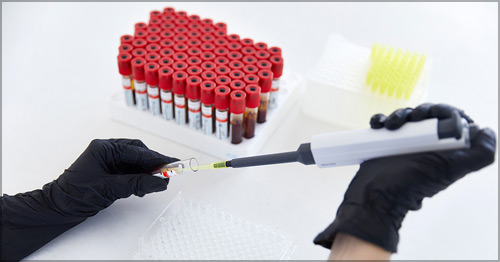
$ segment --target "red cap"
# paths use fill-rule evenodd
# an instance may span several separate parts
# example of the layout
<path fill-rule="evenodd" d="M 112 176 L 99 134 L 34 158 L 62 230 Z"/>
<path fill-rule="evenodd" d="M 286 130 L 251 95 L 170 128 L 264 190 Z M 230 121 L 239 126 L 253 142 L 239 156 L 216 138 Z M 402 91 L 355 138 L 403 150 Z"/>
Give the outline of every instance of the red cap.
<path fill-rule="evenodd" d="M 144 65 L 145 74 L 145 79 L 147 84 L 151 86 L 155 86 L 158 85 L 158 70 L 160 67 L 157 63 L 153 62 L 149 62 Z"/>
<path fill-rule="evenodd" d="M 186 53 L 182 52 L 177 52 L 172 56 L 175 61 L 185 61 L 188 57 L 188 55 Z"/>
<path fill-rule="evenodd" d="M 203 71 L 201 67 L 194 65 L 190 66 L 186 69 L 186 71 L 188 74 L 189 75 L 200 76 Z"/>
<path fill-rule="evenodd" d="M 219 47 L 226 47 L 228 44 L 229 43 L 226 38 L 221 37 L 214 39 L 214 44 Z"/>
<path fill-rule="evenodd" d="M 172 64 L 172 68 L 176 71 L 183 71 L 187 69 L 189 65 L 184 62 L 180 61 L 177 61 Z"/>
<path fill-rule="evenodd" d="M 159 34 L 161 32 L 161 28 L 159 26 L 151 25 L 152 26 L 148 26 L 147 31 L 150 34 Z"/>
<path fill-rule="evenodd" d="M 183 43 L 176 43 L 173 47 L 174 51 L 179 52 L 183 52 L 187 51 L 188 47 L 189 48 L 187 44 Z"/>
<path fill-rule="evenodd" d="M 202 81 L 202 79 L 200 77 L 196 76 L 189 76 L 186 80 L 186 95 L 188 99 L 192 99 L 195 100 L 200 99 L 200 84 Z"/>
<path fill-rule="evenodd" d="M 118 62 L 119 73 L 124 76 L 128 76 L 132 74 L 132 70 L 131 65 L 132 55 L 128 53 L 122 53 L 117 56 Z"/>
<path fill-rule="evenodd" d="M 259 60 L 256 64 L 256 65 L 260 70 L 265 69 L 271 69 L 272 65 L 270 61 L 269 63 L 269 60 Z"/>
<path fill-rule="evenodd" d="M 145 49 L 141 48 L 137 48 L 133 50 L 131 54 L 132 54 L 133 57 L 144 57 L 147 53 L 147 51 Z"/>
<path fill-rule="evenodd" d="M 255 108 L 259 106 L 260 102 L 260 98 L 261 88 L 256 84 L 250 84 L 245 87 L 245 91 L 247 95 L 246 100 L 246 106 L 249 108 Z"/>
<path fill-rule="evenodd" d="M 146 44 L 147 46 L 147 41 L 146 41 L 143 39 L 134 39 L 132 42 L 132 46 L 135 48 L 145 48 Z"/>
<path fill-rule="evenodd" d="M 217 23 L 213 26 L 217 29 L 216 30 L 220 31 L 227 32 L 227 24 L 226 24 L 222 22 L 219 22 Z"/>
<path fill-rule="evenodd" d="M 191 38 L 187 40 L 187 42 L 188 46 L 193 47 L 199 47 L 201 45 L 201 41 L 199 39 L 193 38 Z"/>
<path fill-rule="evenodd" d="M 202 25 L 201 32 L 206 33 L 210 33 L 211 35 L 214 31 L 215 33 L 215 29 L 210 26 L 203 26 Z"/>
<path fill-rule="evenodd" d="M 174 41 L 175 41 L 179 44 L 186 44 L 184 43 L 188 40 L 188 36 L 184 34 L 178 34 L 173 37 Z"/>
<path fill-rule="evenodd" d="M 140 22 L 139 22 L 134 25 L 135 29 L 136 33 L 137 31 L 138 30 L 147 30 L 147 26 L 148 27 L 146 23 Z"/>
<path fill-rule="evenodd" d="M 158 74 L 159 82 L 158 84 L 160 89 L 164 90 L 168 90 L 172 89 L 172 76 L 174 71 L 171 67 L 165 66 L 160 68 L 159 67 Z"/>
<path fill-rule="evenodd" d="M 244 81 L 240 80 L 233 80 L 232 82 L 231 80 L 230 86 L 232 90 L 243 90 L 245 89 L 246 83 Z"/>
<path fill-rule="evenodd" d="M 119 53 L 131 53 L 133 50 L 134 49 L 132 45 L 128 44 L 123 44 L 121 45 L 120 45 L 119 49 Z"/>
<path fill-rule="evenodd" d="M 209 26 L 213 25 L 213 20 L 208 18 L 204 18 L 206 19 L 203 19 L 200 21 L 202 25 L 211 25 Z"/>
<path fill-rule="evenodd" d="M 281 48 L 277 47 L 270 47 L 268 50 L 268 52 L 272 55 L 280 55 L 281 57 L 282 52 Z"/>
<path fill-rule="evenodd" d="M 247 85 L 254 84 L 258 85 L 259 81 L 259 77 L 255 74 L 247 74 L 244 76 L 244 80 Z"/>
<path fill-rule="evenodd" d="M 186 26 L 191 30 L 199 31 L 201 29 L 201 25 L 197 23 L 190 23 Z"/>
<path fill-rule="evenodd" d="M 245 74 L 243 71 L 239 70 L 231 70 L 230 74 L 229 72 L 229 77 L 233 80 L 242 80 L 244 78 Z"/>
<path fill-rule="evenodd" d="M 203 42 L 200 47 L 203 51 L 210 52 L 211 52 L 215 49 L 215 45 L 213 43 L 209 42 Z"/>
<path fill-rule="evenodd" d="M 133 42 L 133 37 L 130 35 L 122 35 L 120 38 L 120 42 L 122 45 L 125 44 L 131 44 L 132 40 Z"/>
<path fill-rule="evenodd" d="M 267 69 L 263 70 L 260 70 L 258 73 L 259 81 L 259 85 L 261 88 L 261 92 L 264 93 L 271 91 L 272 86 L 273 74 L 271 70 Z"/>
<path fill-rule="evenodd" d="M 217 66 L 222 65 L 227 65 L 229 63 L 229 59 L 224 56 L 219 56 L 215 58 L 214 61 Z"/>
<path fill-rule="evenodd" d="M 225 75 L 218 75 L 215 80 L 216 84 L 219 85 L 229 85 L 231 81 L 231 78 L 229 76 Z"/>
<path fill-rule="evenodd" d="M 163 13 L 165 14 L 169 14 L 174 15 L 175 13 L 175 9 L 172 7 L 166 7 L 163 9 Z"/>
<path fill-rule="evenodd" d="M 270 62 L 272 63 L 272 67 L 271 69 L 274 75 L 274 78 L 278 78 L 282 75 L 284 64 L 284 62 L 282 57 L 278 55 L 274 55 L 270 57 Z"/>
<path fill-rule="evenodd" d="M 204 34 L 200 37 L 201 41 L 206 42 L 213 42 L 215 38 L 212 34 Z"/>
<path fill-rule="evenodd" d="M 213 32 L 213 35 L 216 37 L 226 37 L 227 35 L 227 31 L 215 30 L 217 31 Z"/>
<path fill-rule="evenodd" d="M 184 11 L 178 11 L 174 13 L 176 14 L 175 15 L 178 17 L 187 17 L 187 13 Z"/>
<path fill-rule="evenodd" d="M 227 48 L 231 51 L 240 51 L 242 49 L 242 45 L 238 42 L 230 42 L 227 46 Z"/>
<path fill-rule="evenodd" d="M 173 58 L 169 57 L 161 57 L 158 61 L 159 65 L 163 67 L 164 66 L 168 66 L 170 67 L 174 62 Z"/>
<path fill-rule="evenodd" d="M 165 13 L 162 17 L 163 21 L 167 21 L 173 23 L 173 22 L 176 18 L 175 14 L 171 13 Z"/>
<path fill-rule="evenodd" d="M 212 81 L 204 81 L 200 83 L 201 95 L 201 103 L 204 104 L 211 105 L 209 104 L 214 104 L 214 96 L 215 96 L 214 92 L 216 85 L 217 84 Z"/>
<path fill-rule="evenodd" d="M 173 28 L 175 28 L 175 24 L 174 24 L 170 22 L 164 22 L 160 25 L 160 29 L 161 27 L 163 31 L 160 33 L 160 37 L 165 38 L 173 38 L 174 35 L 175 37 L 175 31 L 174 33 Z"/>
<path fill-rule="evenodd" d="M 159 42 L 159 43 L 162 48 L 167 48 L 165 47 L 172 48 L 174 46 L 175 42 L 173 40 L 169 39 L 164 39 Z"/>
<path fill-rule="evenodd" d="M 230 41 L 238 41 L 240 40 L 240 36 L 236 34 L 231 34 L 227 36 L 227 39 Z"/>
<path fill-rule="evenodd" d="M 225 75 L 230 74 L 228 73 L 232 70 L 228 67 L 223 65 L 220 65 L 215 68 L 215 72 L 219 75 Z"/>
<path fill-rule="evenodd" d="M 141 81 L 145 80 L 144 69 L 144 65 L 146 64 L 146 60 L 142 58 L 138 57 L 133 59 L 132 58 L 131 64 L 132 68 L 133 78 L 136 80 Z"/>
<path fill-rule="evenodd" d="M 267 44 L 262 42 L 257 42 L 259 43 L 254 44 L 254 48 L 258 50 L 267 50 Z"/>
<path fill-rule="evenodd" d="M 158 54 L 154 53 L 148 53 L 145 57 L 146 61 L 149 62 L 157 62 L 160 58 L 160 56 Z"/>
<path fill-rule="evenodd" d="M 257 74 L 259 70 L 255 65 L 247 65 L 243 67 L 243 72 L 244 70 L 245 74 Z"/>
<path fill-rule="evenodd" d="M 232 51 L 228 53 L 227 56 L 230 60 L 241 60 L 243 56 L 241 52 L 237 51 Z"/>
<path fill-rule="evenodd" d="M 192 57 L 189 57 L 186 61 L 187 64 L 191 66 L 197 66 L 201 64 L 202 62 L 202 60 L 198 57 L 194 56 L 190 56 Z"/>
<path fill-rule="evenodd" d="M 241 39 L 240 42 L 244 48 L 245 47 L 250 46 L 250 47 L 253 46 L 254 42 L 252 39 L 248 38 L 243 38 L 245 39 Z"/>
<path fill-rule="evenodd" d="M 247 55 L 242 58 L 243 63 L 246 63 L 244 64 L 249 65 L 257 63 L 257 58 L 253 56 Z"/>
<path fill-rule="evenodd" d="M 158 53 L 161 49 L 160 45 L 153 43 L 146 45 L 146 51 L 147 49 L 148 53 L 153 52 L 157 53 L 157 51 Z"/>
<path fill-rule="evenodd" d="M 211 71 L 203 71 L 201 75 L 201 77 L 203 80 L 210 81 L 214 81 L 216 79 L 217 75 L 215 72 Z"/>
<path fill-rule="evenodd" d="M 229 52 L 229 50 L 227 48 L 219 46 L 220 47 L 215 48 L 213 52 L 218 56 L 226 56 Z"/>
<path fill-rule="evenodd" d="M 229 87 L 225 86 L 218 86 L 215 88 L 214 95 L 215 95 L 214 100 L 215 108 L 222 110 L 228 109 L 229 105 L 229 101 L 230 93 L 231 91 Z"/>
<path fill-rule="evenodd" d="M 231 92 L 230 99 L 230 112 L 233 114 L 241 114 L 245 112 L 246 106 L 246 95 L 244 91 L 240 90 L 235 90 Z"/>
<path fill-rule="evenodd" d="M 264 59 L 268 59 L 270 57 L 270 53 L 264 50 L 259 50 L 253 55 L 255 56 L 259 59 L 261 60 Z"/>
<path fill-rule="evenodd" d="M 243 62 L 236 60 L 232 60 L 234 61 L 230 61 L 228 65 L 229 66 L 231 70 L 241 70 L 244 66 Z"/>
<path fill-rule="evenodd" d="M 195 38 L 199 38 L 202 34 L 199 31 L 191 29 L 191 31 L 190 29 L 187 33 L 187 36 L 191 39 Z"/>
<path fill-rule="evenodd" d="M 156 26 L 160 27 L 160 26 L 163 21 L 161 18 L 151 18 L 149 21 L 149 26 Z"/>
<path fill-rule="evenodd" d="M 199 15 L 193 14 L 194 15 L 190 15 L 188 18 L 189 21 L 192 22 L 196 22 L 196 23 L 200 21 L 201 19 Z"/>
<path fill-rule="evenodd" d="M 202 52 L 202 54 L 200 56 L 203 61 L 210 61 L 214 59 L 215 58 L 215 54 L 211 52 Z"/>
<path fill-rule="evenodd" d="M 172 84 L 173 92 L 176 94 L 182 95 L 185 94 L 186 90 L 186 80 L 188 76 L 186 72 L 180 71 L 175 71 L 172 76 L 173 81 Z"/>
<path fill-rule="evenodd" d="M 150 17 L 151 19 L 156 18 L 160 19 L 162 14 L 163 13 L 157 10 L 154 10 L 150 12 Z"/>
<path fill-rule="evenodd" d="M 244 55 L 248 55 L 250 56 L 255 54 L 256 50 L 251 46 L 245 46 L 239 51 Z"/>
<path fill-rule="evenodd" d="M 202 64 L 200 65 L 203 70 L 215 70 L 216 66 L 216 64 L 212 62 L 208 61 L 204 61 L 206 62 L 202 62 Z"/>
<path fill-rule="evenodd" d="M 174 50 L 170 48 L 161 48 L 159 52 L 160 56 L 165 57 L 172 57 L 174 54 Z"/>
<path fill-rule="evenodd" d="M 134 40 L 137 39 L 141 39 L 145 40 L 148 34 L 149 33 L 145 30 L 136 30 L 136 32 L 134 34 Z"/>
<path fill-rule="evenodd" d="M 185 25 L 189 24 L 189 20 L 188 19 L 183 17 L 180 17 L 176 19 L 175 18 L 174 22 L 178 27 L 176 28 L 181 28 L 187 26 Z M 181 29 L 181 33 L 183 33 L 187 31 L 187 28 L 186 28 L 182 30 Z"/>

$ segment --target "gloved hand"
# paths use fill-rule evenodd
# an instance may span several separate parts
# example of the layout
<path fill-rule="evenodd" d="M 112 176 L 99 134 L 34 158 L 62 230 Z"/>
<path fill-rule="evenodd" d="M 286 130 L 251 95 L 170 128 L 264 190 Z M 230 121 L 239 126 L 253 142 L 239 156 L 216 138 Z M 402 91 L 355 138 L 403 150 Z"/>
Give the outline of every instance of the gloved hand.
<path fill-rule="evenodd" d="M 88 147 L 72 165 L 57 179 L 43 186 L 42 190 L 37 190 L 12 196 L 4 195 L 2 199 L 2 259 L 19 260 L 33 252 L 60 234 L 112 204 L 115 200 L 128 197 L 133 194 L 139 196 L 143 196 L 148 193 L 166 190 L 169 180 L 152 176 L 150 172 L 164 164 L 177 161 L 178 159 L 164 156 L 147 148 L 140 140 L 117 139 L 93 140 Z"/>
<path fill-rule="evenodd" d="M 337 233 L 346 233 L 377 245 L 391 252 L 396 252 L 399 239 L 398 231 L 406 214 L 410 210 L 417 210 L 421 208 L 423 198 L 433 196 L 470 172 L 476 171 L 492 163 L 494 159 L 496 147 L 496 139 L 495 134 L 489 127 L 478 131 L 475 137 L 471 137 L 471 148 L 466 149 L 412 154 L 388 157 L 370 160 L 362 163 L 356 175 L 351 182 L 344 196 L 344 200 L 337 211 L 337 215 L 333 223 L 315 238 L 314 243 L 330 249 Z M 391 130 L 398 129 L 406 122 L 419 121 L 429 118 L 435 118 L 442 119 L 451 117 L 452 111 L 457 111 L 470 123 L 474 122 L 464 112 L 454 107 L 442 104 L 424 104 L 414 109 L 409 108 L 396 110 L 388 117 L 381 114 L 373 116 L 370 122 L 371 127 L 375 129 L 384 128 Z"/>

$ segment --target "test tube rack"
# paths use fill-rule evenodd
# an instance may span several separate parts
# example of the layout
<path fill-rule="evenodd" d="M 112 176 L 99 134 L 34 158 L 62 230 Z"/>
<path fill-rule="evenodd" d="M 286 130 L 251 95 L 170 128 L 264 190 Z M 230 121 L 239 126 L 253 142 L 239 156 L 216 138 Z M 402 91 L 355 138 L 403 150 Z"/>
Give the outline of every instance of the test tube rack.
<path fill-rule="evenodd" d="M 139 110 L 135 107 L 130 107 L 126 105 L 124 95 L 122 89 L 111 95 L 109 102 L 109 108 L 111 117 L 116 120 L 126 124 L 143 130 L 153 134 L 205 153 L 221 159 L 228 159 L 257 154 L 266 143 L 271 136 L 278 128 L 283 119 L 287 117 L 287 113 L 291 110 L 303 90 L 304 82 L 302 78 L 299 74 L 285 70 L 281 78 L 281 82 L 280 91 L 277 99 L 278 103 L 276 108 L 268 111 L 267 122 L 256 125 L 255 136 L 249 139 L 245 139 L 239 144 L 231 144 L 229 138 L 224 140 L 219 140 L 213 135 L 205 135 L 199 130 L 190 129 L 188 125 L 177 125 L 174 120 L 165 120 L 160 116 L 153 116 L 151 113 Z M 118 82 L 115 86 L 119 86 Z"/>

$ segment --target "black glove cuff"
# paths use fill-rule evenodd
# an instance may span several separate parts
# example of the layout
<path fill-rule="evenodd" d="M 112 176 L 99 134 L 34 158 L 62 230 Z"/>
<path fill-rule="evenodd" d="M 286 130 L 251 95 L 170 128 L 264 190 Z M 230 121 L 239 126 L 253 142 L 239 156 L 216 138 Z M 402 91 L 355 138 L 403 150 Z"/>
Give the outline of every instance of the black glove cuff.
<path fill-rule="evenodd" d="M 399 240 L 399 236 L 398 232 L 399 226 L 395 226 L 394 219 L 387 214 L 365 207 L 353 204 L 342 204 L 339 208 L 336 218 L 333 223 L 329 226 L 314 239 L 314 243 L 330 249 L 337 233 L 345 233 L 374 244 L 385 249 L 390 252 L 395 253 L 397 250 L 397 245 Z M 399 220 L 396 225 L 400 225 L 404 217 L 402 217 L 400 221 Z"/>

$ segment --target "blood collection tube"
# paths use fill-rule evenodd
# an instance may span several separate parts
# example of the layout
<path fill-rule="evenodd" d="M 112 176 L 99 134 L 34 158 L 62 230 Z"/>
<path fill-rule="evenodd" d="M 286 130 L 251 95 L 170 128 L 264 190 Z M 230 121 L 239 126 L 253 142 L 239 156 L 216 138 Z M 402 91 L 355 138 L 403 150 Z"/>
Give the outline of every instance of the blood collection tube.
<path fill-rule="evenodd" d="M 232 90 L 245 90 L 246 83 L 244 81 L 240 80 L 232 80 L 230 84 L 231 85 L 229 85 Z"/>
<path fill-rule="evenodd" d="M 176 123 L 180 125 L 186 124 L 187 119 L 186 110 L 186 100 L 185 96 L 186 92 L 186 79 L 188 76 L 186 72 L 180 71 L 175 71 L 172 76 L 173 80 L 172 84 L 174 96 L 174 108 L 175 106 L 174 112 Z"/>
<path fill-rule="evenodd" d="M 186 60 L 186 63 L 191 66 L 197 66 L 201 65 L 202 61 L 199 57 L 192 56 L 190 57 Z"/>
<path fill-rule="evenodd" d="M 146 23 L 140 22 L 139 22 L 134 25 L 135 29 L 135 31 L 142 30 L 147 30 L 147 26 L 148 27 Z"/>
<path fill-rule="evenodd" d="M 137 38 L 139 39 L 135 39 L 132 41 L 132 45 L 135 49 L 140 48 L 145 48 L 147 44 L 147 41 L 143 39 Z"/>
<path fill-rule="evenodd" d="M 245 75 L 245 73 L 243 71 L 239 70 L 231 70 L 230 74 L 229 72 L 229 77 L 233 80 L 243 80 L 243 79 Z"/>
<path fill-rule="evenodd" d="M 212 42 L 216 39 L 215 38 L 212 34 L 203 34 L 200 38 L 201 41 L 204 42 Z"/>
<path fill-rule="evenodd" d="M 215 49 L 215 45 L 213 43 L 209 42 L 203 42 L 200 47 L 201 50 L 205 52 L 211 52 Z"/>
<path fill-rule="evenodd" d="M 187 12 L 183 11 L 178 11 L 174 13 L 176 14 L 175 15 L 178 17 L 187 17 Z"/>
<path fill-rule="evenodd" d="M 179 42 L 173 46 L 174 51 L 177 52 L 186 52 L 188 50 L 189 46 L 186 44 L 182 42 Z"/>
<path fill-rule="evenodd" d="M 260 102 L 258 113 L 257 121 L 258 123 L 262 123 L 266 122 L 266 118 L 271 92 L 273 78 L 273 74 L 271 70 L 266 69 L 264 70 L 260 70 L 258 74 L 259 80 L 259 86 L 261 87 Z"/>
<path fill-rule="evenodd" d="M 172 28 L 176 25 L 172 25 L 174 24 L 167 22 L 165 22 L 160 25 L 163 31 L 160 33 L 160 37 L 163 39 L 174 39 L 172 38 L 176 35 L 175 34 L 172 30 Z"/>
<path fill-rule="evenodd" d="M 244 70 L 245 74 L 257 74 L 259 70 L 259 68 L 252 64 L 248 65 L 247 63 L 247 65 L 243 67 L 243 72 Z"/>
<path fill-rule="evenodd" d="M 175 43 L 172 39 L 164 39 L 159 42 L 159 43 L 162 48 L 173 48 L 173 47 Z"/>
<path fill-rule="evenodd" d="M 280 56 L 282 55 L 282 51 L 281 48 L 277 47 L 270 47 L 268 50 L 268 52 L 272 55 L 280 55 Z"/>
<path fill-rule="evenodd" d="M 259 77 L 257 75 L 253 74 L 246 74 L 244 77 L 243 81 L 247 84 L 246 85 L 256 84 L 257 86 L 259 83 Z"/>
<path fill-rule="evenodd" d="M 160 89 L 161 109 L 163 118 L 167 120 L 171 120 L 174 118 L 172 90 L 172 75 L 174 71 L 171 67 L 166 66 L 159 68 L 158 73 L 159 82 L 158 84 Z"/>
<path fill-rule="evenodd" d="M 160 42 L 161 41 L 161 37 L 159 35 L 153 34 L 149 34 L 151 35 L 146 36 L 146 41 L 150 44 L 156 44 Z"/>
<path fill-rule="evenodd" d="M 177 61 L 173 63 L 172 66 L 173 67 L 175 71 L 183 71 L 187 69 L 188 68 L 188 64 L 184 62 L 180 61 Z"/>
<path fill-rule="evenodd" d="M 188 121 L 189 127 L 196 130 L 201 129 L 201 112 L 200 89 L 200 84 L 203 80 L 197 76 L 189 76 L 186 80 L 186 94 L 188 105 Z"/>
<path fill-rule="evenodd" d="M 213 52 L 218 56 L 226 56 L 229 52 L 230 51 L 226 48 L 221 46 L 217 47 L 216 47 Z"/>
<path fill-rule="evenodd" d="M 243 56 L 242 61 L 244 63 L 247 65 L 251 65 L 257 63 L 257 58 L 251 55 L 245 55 L 247 56 Z"/>
<path fill-rule="evenodd" d="M 194 65 L 193 66 L 189 66 L 186 70 L 186 72 L 189 74 L 187 75 L 194 76 L 199 76 L 201 75 L 203 71 L 201 67 Z"/>
<path fill-rule="evenodd" d="M 149 110 L 153 115 L 158 116 L 161 114 L 160 109 L 160 96 L 158 84 L 158 73 L 159 65 L 154 62 L 149 62 L 144 65 L 145 74 L 145 78 L 147 86 L 148 100 Z"/>
<path fill-rule="evenodd" d="M 215 80 L 215 81 L 218 86 L 221 85 L 228 86 L 231 82 L 231 78 L 230 78 L 226 75 L 218 75 Z"/>
<path fill-rule="evenodd" d="M 231 92 L 230 99 L 230 132 L 229 130 L 230 136 L 230 141 L 234 144 L 238 144 L 242 142 L 243 134 L 244 117 L 244 113 L 246 109 L 246 95 L 244 91 L 240 90 L 235 90 Z"/>
<path fill-rule="evenodd" d="M 208 71 L 215 70 L 216 66 L 215 63 L 214 63 L 210 61 L 204 61 L 206 62 L 202 62 L 202 64 L 200 66 L 203 70 Z"/>
<path fill-rule="evenodd" d="M 145 79 L 144 65 L 146 64 L 146 60 L 137 56 L 136 58 L 132 59 L 131 63 L 133 76 L 134 79 L 135 95 L 138 109 L 144 111 L 148 111 L 148 107 L 147 90 L 146 86 Z"/>
<path fill-rule="evenodd" d="M 218 30 L 217 29 L 214 33 L 213 31 L 213 35 L 216 37 L 225 37 L 227 36 L 227 32 L 222 31 Z"/>
<path fill-rule="evenodd" d="M 261 60 L 265 60 L 269 58 L 270 57 L 270 53 L 264 50 L 257 50 L 255 54 L 253 55 L 257 57 L 257 59 Z"/>
<path fill-rule="evenodd" d="M 224 65 L 220 65 L 215 68 L 215 72 L 219 75 L 227 75 L 230 73 L 231 69 L 228 67 Z"/>
<path fill-rule="evenodd" d="M 231 35 L 227 35 L 227 39 L 230 41 L 235 41 L 233 42 L 240 41 L 240 36 L 236 34 L 229 34 Z"/>
<path fill-rule="evenodd" d="M 251 46 L 245 46 L 239 51 L 245 56 L 253 56 L 255 54 L 256 50 Z"/>
<path fill-rule="evenodd" d="M 177 52 L 172 56 L 175 61 L 181 61 L 181 62 L 186 60 L 188 57 L 188 55 L 186 53 L 182 52 Z"/>
<path fill-rule="evenodd" d="M 204 61 L 214 61 L 212 60 L 216 57 L 214 53 L 210 52 L 202 52 L 202 55 L 201 53 L 200 58 Z"/>
<path fill-rule="evenodd" d="M 252 138 L 255 134 L 255 129 L 260 101 L 260 96 L 261 88 L 256 84 L 250 84 L 245 87 L 245 93 L 247 94 L 246 99 L 246 109 L 244 115 L 244 138 Z"/>
<path fill-rule="evenodd" d="M 255 49 L 260 50 L 267 50 L 267 44 L 262 42 L 259 42 L 255 44 L 254 47 Z"/>
<path fill-rule="evenodd" d="M 148 53 L 157 53 L 161 50 L 161 46 L 157 44 L 153 43 L 146 45 L 146 51 L 148 51 Z"/>
<path fill-rule="evenodd" d="M 199 15 L 197 15 L 193 14 L 194 15 L 190 15 L 188 18 L 189 21 L 192 22 L 197 23 L 201 20 Z"/>
<path fill-rule="evenodd" d="M 214 27 L 215 27 L 217 31 L 221 31 L 225 33 L 227 33 L 227 24 L 226 24 L 222 22 L 219 22 L 215 24 Z"/>
<path fill-rule="evenodd" d="M 188 46 L 193 47 L 199 48 L 199 47 L 202 43 L 199 39 L 193 38 L 189 38 L 187 42 Z M 201 53 L 201 48 L 200 51 Z"/>
<path fill-rule="evenodd" d="M 201 119 L 202 126 L 202 130 L 204 134 L 209 134 L 211 135 L 214 131 L 213 127 L 214 123 L 214 95 L 215 97 L 214 91 L 216 84 L 212 81 L 204 81 L 200 83 L 201 95 L 201 109 L 202 121 Z"/>
<path fill-rule="evenodd" d="M 186 26 L 191 30 L 199 31 L 201 27 L 201 25 L 197 23 L 190 23 Z"/>
<path fill-rule="evenodd" d="M 241 43 L 243 47 L 248 47 L 246 46 L 252 47 L 254 43 L 252 39 L 248 38 L 243 38 L 245 39 L 241 39 L 240 42 Z"/>
<path fill-rule="evenodd" d="M 175 9 L 172 7 L 166 7 L 163 9 L 163 13 L 165 14 L 169 14 L 173 15 L 175 13 Z"/>
<path fill-rule="evenodd" d="M 162 12 L 161 12 L 157 10 L 154 10 L 150 12 L 150 19 L 161 19 Z"/>
<path fill-rule="evenodd" d="M 123 44 L 121 45 L 120 45 L 119 49 L 119 53 L 131 53 L 133 50 L 134 49 L 132 45 L 128 44 Z"/>
<path fill-rule="evenodd" d="M 215 109 L 216 107 L 215 114 L 215 134 L 218 139 L 224 140 L 228 138 L 228 131 L 229 103 L 229 99 L 231 91 L 229 87 L 225 86 L 217 86 L 214 92 L 215 96 L 214 99 Z"/>
<path fill-rule="evenodd" d="M 283 70 L 284 62 L 282 57 L 278 55 L 275 55 L 270 57 L 270 61 L 272 65 L 271 71 L 273 72 L 273 79 L 272 84 L 271 97 L 269 106 L 272 110 L 272 108 L 276 108 L 278 95 L 280 84 L 280 78 L 282 74 Z"/>
<path fill-rule="evenodd" d="M 175 41 L 182 44 L 183 43 L 187 41 L 188 39 L 189 38 L 185 35 L 183 34 L 179 34 L 175 36 L 174 35 L 174 39 L 173 37 L 174 41 Z"/>
<path fill-rule="evenodd" d="M 230 61 L 228 65 L 231 70 L 231 72 L 236 70 L 237 71 L 241 71 L 239 70 L 243 69 L 244 65 L 241 61 L 237 60 L 232 60 L 234 61 Z"/>
<path fill-rule="evenodd" d="M 206 26 L 210 26 L 210 28 L 213 24 L 213 20 L 208 18 L 204 18 L 206 19 L 203 19 L 200 21 L 202 25 Z"/>
<path fill-rule="evenodd" d="M 258 70 L 263 70 L 268 69 L 269 71 L 272 67 L 272 64 L 267 60 L 259 60 L 256 64 L 256 66 L 260 69 Z"/>
<path fill-rule="evenodd" d="M 200 55 L 202 53 L 201 49 L 200 49 L 197 47 L 191 47 L 187 50 L 187 54 L 192 57 L 196 57 Z"/>
<path fill-rule="evenodd" d="M 234 61 L 235 60 L 241 60 L 243 56 L 241 52 L 237 51 L 232 51 L 228 53 L 227 56 L 229 59 Z"/>
<path fill-rule="evenodd" d="M 166 47 L 159 50 L 161 51 L 158 52 L 161 57 L 172 57 L 174 55 L 174 51 L 170 48 Z"/>
<path fill-rule="evenodd" d="M 130 35 L 122 35 L 120 38 L 120 44 L 131 44 L 132 40 L 133 42 L 133 37 Z"/>
<path fill-rule="evenodd" d="M 202 80 L 207 81 L 215 81 L 215 80 L 217 76 L 215 72 L 211 71 L 203 71 L 201 75 Z"/>
<path fill-rule="evenodd" d="M 214 40 L 214 44 L 218 47 L 223 47 L 225 48 L 228 44 L 230 42 L 226 41 L 228 40 L 222 37 L 219 37 Z"/>
<path fill-rule="evenodd" d="M 129 106 L 134 106 L 135 102 L 134 93 L 132 89 L 132 70 L 131 65 L 132 55 L 127 53 L 123 53 L 118 55 L 117 60 L 118 58 L 118 66 L 119 72 L 122 77 L 122 85 L 124 90 L 126 103 Z"/>
<path fill-rule="evenodd" d="M 147 53 L 148 52 L 144 49 L 142 48 L 137 48 L 135 49 L 131 52 L 131 53 L 134 58 L 135 58 L 139 57 L 144 58 Z"/>
<path fill-rule="evenodd" d="M 169 67 L 173 65 L 174 61 L 171 57 L 161 57 L 158 61 L 158 62 L 161 67 L 165 66 L 169 66 Z"/>
<path fill-rule="evenodd" d="M 149 62 L 153 62 L 157 63 L 160 58 L 160 56 L 158 54 L 154 53 L 148 53 L 145 57 L 146 61 Z"/>
<path fill-rule="evenodd" d="M 148 34 L 159 34 L 161 32 L 161 28 L 158 26 L 150 25 L 152 26 L 148 26 L 147 30 Z"/>
<path fill-rule="evenodd" d="M 160 27 L 162 22 L 162 20 L 161 19 L 153 18 L 149 20 L 149 26 L 156 26 Z"/>
<path fill-rule="evenodd" d="M 223 56 L 219 56 L 214 59 L 214 63 L 218 66 L 223 65 L 228 65 L 229 63 L 229 59 L 227 57 Z"/>
<path fill-rule="evenodd" d="M 210 26 L 202 26 L 201 31 L 204 33 L 209 34 L 213 34 L 215 31 L 215 29 Z"/>
<path fill-rule="evenodd" d="M 230 42 L 227 47 L 230 51 L 240 51 L 242 49 L 242 45 L 238 42 Z"/>

